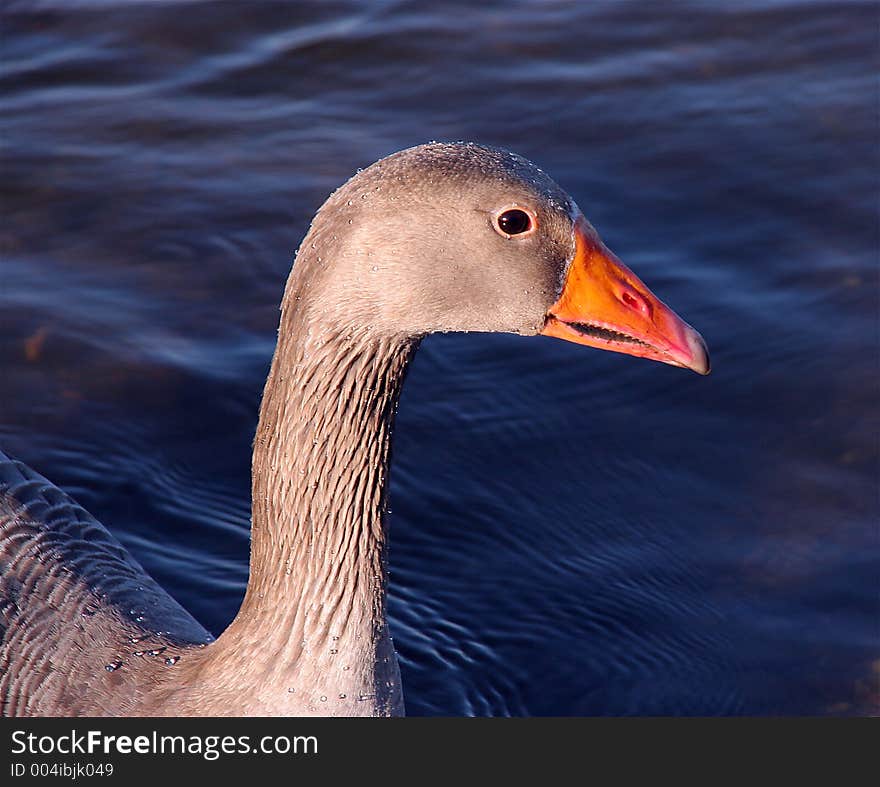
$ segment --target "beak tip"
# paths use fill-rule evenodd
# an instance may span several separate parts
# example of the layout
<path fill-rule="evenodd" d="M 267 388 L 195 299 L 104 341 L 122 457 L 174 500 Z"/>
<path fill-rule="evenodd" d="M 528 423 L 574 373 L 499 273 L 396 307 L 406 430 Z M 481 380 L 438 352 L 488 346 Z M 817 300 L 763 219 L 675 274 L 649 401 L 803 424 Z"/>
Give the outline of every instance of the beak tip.
<path fill-rule="evenodd" d="M 693 371 L 703 376 L 709 375 L 711 371 L 711 363 L 707 346 L 703 338 L 698 332 L 691 328 L 688 334 L 687 340 L 691 351 L 692 358 L 688 366 Z"/>

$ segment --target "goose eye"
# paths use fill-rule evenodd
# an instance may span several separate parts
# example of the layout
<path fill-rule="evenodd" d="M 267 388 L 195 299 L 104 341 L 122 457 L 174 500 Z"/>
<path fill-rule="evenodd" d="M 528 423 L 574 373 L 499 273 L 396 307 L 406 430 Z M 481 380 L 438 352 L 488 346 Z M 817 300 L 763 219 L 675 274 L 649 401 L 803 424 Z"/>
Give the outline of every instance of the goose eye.
<path fill-rule="evenodd" d="M 521 209 L 515 208 L 511 208 L 500 213 L 496 219 L 496 225 L 498 230 L 504 235 L 509 237 L 529 232 L 534 226 L 534 222 L 530 214 Z"/>

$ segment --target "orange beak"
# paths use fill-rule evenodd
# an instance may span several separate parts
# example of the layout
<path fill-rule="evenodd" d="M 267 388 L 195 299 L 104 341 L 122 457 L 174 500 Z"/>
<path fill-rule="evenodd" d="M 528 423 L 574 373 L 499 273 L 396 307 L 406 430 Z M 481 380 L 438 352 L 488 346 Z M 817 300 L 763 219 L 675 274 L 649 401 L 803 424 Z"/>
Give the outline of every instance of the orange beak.
<path fill-rule="evenodd" d="M 654 360 L 690 369 L 705 376 L 711 370 L 706 346 L 701 336 L 664 304 L 622 263 L 603 244 L 589 224 L 581 216 L 575 228 L 576 248 L 560 297 L 550 309 L 542 333 L 577 343 Z"/>

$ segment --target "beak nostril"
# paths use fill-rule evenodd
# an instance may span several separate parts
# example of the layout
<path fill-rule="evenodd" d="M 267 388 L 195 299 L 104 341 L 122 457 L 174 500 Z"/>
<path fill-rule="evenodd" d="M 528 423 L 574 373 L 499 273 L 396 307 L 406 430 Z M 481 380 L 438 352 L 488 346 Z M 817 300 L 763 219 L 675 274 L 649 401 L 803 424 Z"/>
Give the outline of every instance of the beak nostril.
<path fill-rule="evenodd" d="M 619 297 L 623 304 L 633 310 L 645 316 L 651 316 L 652 310 L 649 301 L 637 291 L 630 287 L 621 287 Z"/>
<path fill-rule="evenodd" d="M 633 309 L 640 311 L 644 311 L 644 305 L 642 301 L 627 291 L 623 291 L 621 298 L 626 305 Z"/>

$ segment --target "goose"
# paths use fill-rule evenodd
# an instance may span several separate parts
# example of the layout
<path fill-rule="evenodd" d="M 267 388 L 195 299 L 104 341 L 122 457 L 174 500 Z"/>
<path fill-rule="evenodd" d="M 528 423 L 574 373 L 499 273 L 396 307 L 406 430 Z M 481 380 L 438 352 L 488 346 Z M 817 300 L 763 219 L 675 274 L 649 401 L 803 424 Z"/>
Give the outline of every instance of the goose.
<path fill-rule="evenodd" d="M 607 249 L 572 199 L 544 172 L 517 154 L 469 142 L 434 142 L 399 151 L 362 170 L 334 192 L 317 212 L 296 256 L 283 296 L 277 342 L 259 412 L 252 457 L 252 513 L 249 579 L 239 613 L 216 639 L 146 573 L 110 532 L 71 497 L 24 464 L 0 453 L 0 699 L 4 716 L 391 716 L 405 713 L 400 673 L 386 618 L 386 503 L 392 426 L 406 369 L 423 338 L 434 332 L 499 332 L 547 336 L 709 373 L 708 352 L 700 335 L 665 305 Z"/>

